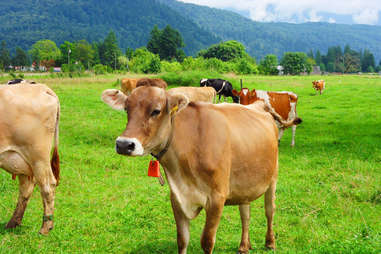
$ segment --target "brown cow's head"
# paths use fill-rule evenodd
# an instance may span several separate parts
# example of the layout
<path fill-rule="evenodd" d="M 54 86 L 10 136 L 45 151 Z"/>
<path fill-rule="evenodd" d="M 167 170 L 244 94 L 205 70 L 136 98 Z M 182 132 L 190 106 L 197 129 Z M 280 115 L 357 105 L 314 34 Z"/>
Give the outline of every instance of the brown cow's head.
<path fill-rule="evenodd" d="M 233 95 L 238 96 L 240 99 L 240 104 L 244 105 L 248 105 L 254 103 L 257 99 L 255 89 L 254 89 L 250 92 L 251 91 L 247 88 L 242 88 L 240 92 L 237 91 L 233 89 L 232 91 Z"/>
<path fill-rule="evenodd" d="M 181 94 L 168 95 L 165 90 L 155 87 L 138 87 L 128 96 L 115 89 L 111 89 L 105 90 L 102 94 L 102 100 L 111 107 L 117 110 L 125 110 L 128 115 L 128 122 L 125 130 L 116 140 L 116 151 L 120 154 L 132 156 L 140 156 L 161 151 L 167 143 L 171 130 L 171 118 L 180 111 L 186 107 L 189 101 L 187 97 Z"/>

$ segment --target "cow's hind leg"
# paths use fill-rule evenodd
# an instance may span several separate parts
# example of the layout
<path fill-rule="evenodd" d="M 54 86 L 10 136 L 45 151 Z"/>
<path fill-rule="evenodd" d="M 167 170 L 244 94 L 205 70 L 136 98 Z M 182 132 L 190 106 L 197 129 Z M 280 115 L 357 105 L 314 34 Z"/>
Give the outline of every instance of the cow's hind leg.
<path fill-rule="evenodd" d="M 275 239 L 272 225 L 273 223 L 273 218 L 275 211 L 275 199 L 276 181 L 274 180 L 270 185 L 268 189 L 265 194 L 265 212 L 267 220 L 267 229 L 265 246 L 268 248 L 275 249 Z"/>
<path fill-rule="evenodd" d="M 250 251 L 248 250 L 252 248 L 250 241 L 249 233 L 250 215 L 250 204 L 243 204 L 245 205 L 240 205 L 239 208 L 242 226 L 242 233 L 240 246 L 238 252 L 238 254 L 242 254 L 247 253 Z"/>
<path fill-rule="evenodd" d="M 15 210 L 12 217 L 8 223 L 7 222 L 6 228 L 13 228 L 21 224 L 26 207 L 33 192 L 34 187 L 34 183 L 32 179 L 29 179 L 29 177 L 24 175 L 20 175 L 18 176 L 19 180 L 19 193 L 18 202 Z"/>
<path fill-rule="evenodd" d="M 226 199 L 221 196 L 222 195 L 215 193 L 208 202 L 205 208 L 206 212 L 206 221 L 201 238 L 201 246 L 205 254 L 209 254 L 212 253 L 214 247 L 215 241 L 216 232 L 219 224 L 223 209 L 224 205 Z"/>
<path fill-rule="evenodd" d="M 292 137 L 291 146 L 293 147 L 295 144 L 295 136 L 297 125 L 292 125 Z"/>
<path fill-rule="evenodd" d="M 176 223 L 177 233 L 178 254 L 186 254 L 190 236 L 189 229 L 189 223 L 190 221 L 184 214 L 181 210 L 173 196 L 173 194 L 171 194 L 171 202 L 174 215 Z"/>
<path fill-rule="evenodd" d="M 40 230 L 40 233 L 45 235 L 48 234 L 51 229 L 53 229 L 54 200 L 55 196 L 56 180 L 52 172 L 51 167 L 48 163 L 37 163 L 34 169 L 35 177 L 38 184 L 40 188 L 40 191 L 42 198 L 44 210 L 43 221 L 42 226 Z"/>
<path fill-rule="evenodd" d="M 284 133 L 284 129 L 282 128 L 279 129 L 278 140 L 278 146 L 280 143 L 280 141 Z"/>

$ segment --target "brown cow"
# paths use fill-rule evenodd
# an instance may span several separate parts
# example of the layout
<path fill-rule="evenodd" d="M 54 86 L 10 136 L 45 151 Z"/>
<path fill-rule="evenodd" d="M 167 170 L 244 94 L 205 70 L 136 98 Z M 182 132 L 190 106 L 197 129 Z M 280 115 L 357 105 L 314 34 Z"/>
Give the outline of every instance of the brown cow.
<path fill-rule="evenodd" d="M 139 79 L 136 85 L 136 87 L 145 86 L 152 86 L 161 88 L 166 89 L 167 87 L 167 83 L 163 80 L 159 78 L 152 79 L 148 78 L 143 78 Z"/>
<path fill-rule="evenodd" d="M 140 86 L 152 86 L 159 87 L 165 89 L 167 88 L 167 83 L 163 80 L 158 78 L 154 79 L 146 78 L 137 79 L 133 78 L 123 78 L 121 81 L 121 90 L 124 94 L 128 95 L 131 94 L 132 90 Z"/>
<path fill-rule="evenodd" d="M 133 78 L 123 78 L 121 81 L 121 91 L 125 94 L 127 95 L 131 94 L 132 90 L 136 88 L 137 83 L 139 79 Z"/>
<path fill-rule="evenodd" d="M 284 92 L 271 92 L 259 90 L 254 89 L 250 92 L 248 88 L 243 88 L 240 92 L 233 90 L 233 94 L 240 97 L 240 104 L 247 105 L 253 103 L 258 100 L 264 101 L 270 112 L 273 116 L 279 129 L 279 135 L 278 140 L 280 141 L 285 129 L 292 126 L 292 139 L 291 146 L 295 146 L 295 134 L 297 125 L 303 121 L 298 117 L 297 118 L 296 108 L 298 97 L 295 93 L 283 91 Z"/>
<path fill-rule="evenodd" d="M 187 96 L 189 100 L 190 101 L 197 102 L 195 101 L 213 103 L 216 95 L 216 90 L 212 87 L 176 87 L 168 90 L 168 93 L 172 95 L 177 93 L 181 93 Z"/>
<path fill-rule="evenodd" d="M 253 105 L 245 106 L 237 104 L 216 104 L 197 102 L 190 102 L 186 96 L 179 94 L 171 95 L 164 90 L 154 87 L 141 87 L 136 89 L 128 96 L 115 89 L 105 90 L 102 95 L 102 100 L 116 110 L 127 110 L 128 122 L 125 130 L 116 140 L 116 151 L 120 154 L 131 156 L 155 155 L 163 166 L 170 188 L 170 197 L 177 228 L 178 253 L 186 253 L 189 240 L 189 226 L 190 220 L 196 217 L 204 207 L 206 211 L 206 221 L 201 240 L 201 245 L 205 253 L 211 253 L 214 247 L 216 233 L 224 205 L 239 205 L 242 224 L 242 235 L 239 253 L 247 253 L 251 247 L 249 236 L 250 203 L 264 194 L 267 223 L 266 246 L 270 248 L 275 248 L 275 240 L 272 225 L 275 206 L 275 193 L 278 170 L 278 159 L 277 128 L 271 115 L 263 110 L 264 105 L 262 101 Z"/>
<path fill-rule="evenodd" d="M 0 167 L 19 178 L 19 196 L 17 206 L 12 217 L 5 228 L 13 228 L 20 225 L 28 202 L 36 183 L 39 185 L 44 207 L 43 223 L 40 232 L 42 234 L 48 234 L 53 227 L 53 221 L 55 190 L 59 180 L 58 132 L 60 109 L 59 101 L 56 95 L 51 89 L 44 85 L 40 84 L 34 84 L 25 83 L 9 86 L 0 86 Z M 53 139 L 54 141 L 54 149 L 52 158 L 50 161 L 50 155 Z"/>
<path fill-rule="evenodd" d="M 316 80 L 312 82 L 313 84 L 313 88 L 318 92 L 319 90 L 320 94 L 320 96 L 325 88 L 325 81 L 323 80 Z"/>

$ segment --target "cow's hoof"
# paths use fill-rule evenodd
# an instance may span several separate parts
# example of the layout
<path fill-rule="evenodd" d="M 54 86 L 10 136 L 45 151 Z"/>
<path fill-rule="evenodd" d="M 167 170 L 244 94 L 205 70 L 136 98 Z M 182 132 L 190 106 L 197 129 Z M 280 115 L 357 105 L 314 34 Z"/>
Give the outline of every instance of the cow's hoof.
<path fill-rule="evenodd" d="M 47 221 L 49 222 L 45 222 L 41 228 L 39 232 L 40 234 L 44 235 L 48 235 L 49 233 L 53 228 L 53 221 Z"/>
<path fill-rule="evenodd" d="M 249 252 L 250 251 L 245 251 L 239 250 L 238 249 L 237 254 L 248 254 Z"/>
<path fill-rule="evenodd" d="M 275 250 L 276 249 L 275 244 L 275 242 L 266 242 L 265 246 L 268 250 L 269 249 Z"/>
<path fill-rule="evenodd" d="M 20 225 L 22 223 L 19 223 L 13 220 L 11 220 L 6 224 L 5 228 L 7 229 L 14 228 Z"/>
<path fill-rule="evenodd" d="M 52 228 L 47 228 L 49 229 L 43 228 L 41 228 L 39 232 L 41 235 L 48 235 L 50 231 Z"/>

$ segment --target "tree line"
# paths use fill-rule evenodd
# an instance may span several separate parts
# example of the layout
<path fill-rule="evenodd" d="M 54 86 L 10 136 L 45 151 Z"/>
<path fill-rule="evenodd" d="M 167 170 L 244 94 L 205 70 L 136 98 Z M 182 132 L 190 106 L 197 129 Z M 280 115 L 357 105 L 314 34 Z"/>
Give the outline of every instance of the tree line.
<path fill-rule="evenodd" d="M 231 72 L 239 74 L 253 74 L 276 75 L 280 72 L 279 65 L 284 74 L 297 75 L 303 73 L 311 73 L 314 66 L 319 66 L 321 71 L 326 72 L 354 73 L 361 72 L 375 72 L 381 71 L 381 62 L 376 66 L 374 55 L 368 50 L 355 51 L 348 45 L 342 50 L 340 46 L 330 47 L 324 56 L 318 49 L 315 53 L 311 50 L 307 53 L 301 52 L 285 52 L 279 62 L 276 55 L 271 54 L 266 56 L 257 63 L 255 58 L 251 57 L 241 43 L 232 40 L 215 44 L 206 49 L 200 50 L 195 57 L 186 56 L 183 49 L 185 45 L 182 36 L 178 31 L 168 25 L 161 30 L 156 26 L 151 30 L 147 46 L 135 49 L 127 48 L 124 53 L 119 47 L 115 33 L 111 30 L 103 41 L 92 43 L 82 40 L 72 42 L 66 41 L 58 47 L 52 40 L 40 40 L 33 44 L 27 52 L 18 46 L 12 56 L 6 44 L 3 40 L 0 45 L 0 68 L 4 71 L 32 66 L 36 69 L 53 70 L 53 67 L 61 67 L 62 72 L 82 72 L 86 70 L 92 70 L 98 74 L 120 70 L 141 73 L 176 72 L 188 70 L 210 70 L 222 73 Z"/>

